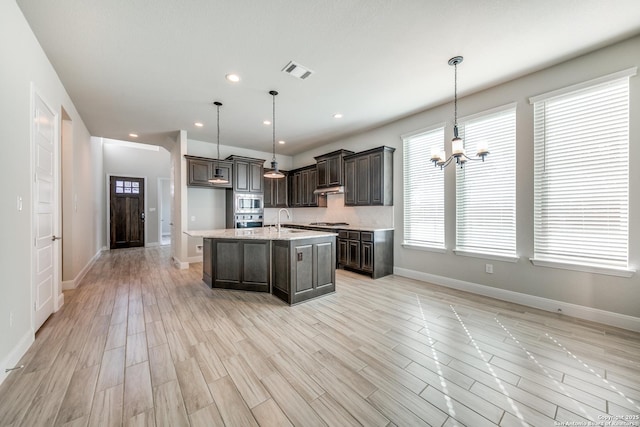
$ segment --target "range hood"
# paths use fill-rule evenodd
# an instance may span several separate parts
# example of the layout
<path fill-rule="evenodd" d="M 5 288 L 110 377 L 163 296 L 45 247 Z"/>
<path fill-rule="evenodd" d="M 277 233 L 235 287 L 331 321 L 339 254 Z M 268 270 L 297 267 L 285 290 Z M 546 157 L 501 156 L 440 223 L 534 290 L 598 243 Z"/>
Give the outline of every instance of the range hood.
<path fill-rule="evenodd" d="M 332 186 L 334 187 L 318 188 L 314 190 L 314 194 L 322 195 L 331 194 L 340 194 L 344 193 L 344 186 Z"/>

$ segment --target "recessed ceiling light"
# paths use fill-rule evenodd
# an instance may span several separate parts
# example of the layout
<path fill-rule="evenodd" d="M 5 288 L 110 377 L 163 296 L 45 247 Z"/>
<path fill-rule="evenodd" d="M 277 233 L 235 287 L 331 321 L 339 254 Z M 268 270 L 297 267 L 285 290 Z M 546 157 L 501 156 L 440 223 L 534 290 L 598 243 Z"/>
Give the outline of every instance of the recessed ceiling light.
<path fill-rule="evenodd" d="M 130 133 L 129 136 L 133 138 L 137 138 L 138 136 L 138 134 L 134 133 Z"/>
<path fill-rule="evenodd" d="M 338 119 L 339 119 L 343 118 L 343 114 L 339 113 L 335 113 L 334 115 L 333 113 L 333 118 Z"/>
<path fill-rule="evenodd" d="M 264 120 L 263 123 L 265 125 L 271 125 L 271 121 L 267 120 Z"/>
<path fill-rule="evenodd" d="M 228 81 L 233 82 L 235 83 L 240 81 L 240 77 L 236 74 L 227 74 L 225 77 Z"/>
<path fill-rule="evenodd" d="M 197 127 L 202 127 L 204 126 L 203 123 L 199 122 L 196 122 L 193 124 Z"/>
<path fill-rule="evenodd" d="M 279 142 L 278 140 L 279 144 L 285 144 L 285 141 L 284 140 L 280 140 Z"/>

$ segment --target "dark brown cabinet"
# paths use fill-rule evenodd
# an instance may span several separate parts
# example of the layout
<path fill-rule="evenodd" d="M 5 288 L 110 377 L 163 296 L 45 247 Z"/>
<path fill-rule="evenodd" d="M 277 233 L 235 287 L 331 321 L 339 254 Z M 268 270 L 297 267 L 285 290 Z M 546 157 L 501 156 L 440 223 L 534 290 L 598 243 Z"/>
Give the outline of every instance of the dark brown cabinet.
<path fill-rule="evenodd" d="M 317 172 L 316 165 L 313 165 L 301 168 L 289 172 L 290 180 L 290 207 L 311 207 L 326 206 L 326 197 L 314 194 L 314 192 L 317 187 Z"/>
<path fill-rule="evenodd" d="M 318 177 L 317 180 L 317 188 L 324 188 L 344 185 L 343 157 L 354 152 L 347 150 L 338 150 L 336 151 L 315 157 L 317 163 L 316 165 Z"/>
<path fill-rule="evenodd" d="M 335 291 L 335 269 L 336 249 L 334 236 L 284 241 L 274 240 L 272 250 L 273 280 L 272 293 L 291 305 Z"/>
<path fill-rule="evenodd" d="M 383 205 L 393 205 L 393 154 L 395 148 L 383 146 L 377 148 L 350 155 L 344 157 L 345 205 L 350 206 Z"/>
<path fill-rule="evenodd" d="M 340 230 L 337 243 L 338 251 L 337 258 L 339 267 L 352 270 L 370 275 L 375 279 L 386 275 L 393 274 L 393 230 L 358 231 L 348 230 Z"/>
<path fill-rule="evenodd" d="M 270 292 L 270 242 L 266 240 L 245 240 L 223 239 L 213 239 L 203 238 L 203 279 L 210 287 L 265 292 Z"/>
<path fill-rule="evenodd" d="M 232 188 L 232 163 L 225 160 L 219 160 L 208 158 L 185 155 L 185 159 L 187 160 L 187 185 L 193 187 L 224 188 Z M 214 184 L 208 181 L 213 178 L 216 166 L 219 168 L 223 176 L 228 182 L 224 184 Z"/>
<path fill-rule="evenodd" d="M 239 156 L 229 156 L 225 160 L 233 162 L 233 191 L 238 192 L 263 193 L 263 180 L 264 170 L 263 166 L 265 161 L 264 159 L 257 159 Z"/>
<path fill-rule="evenodd" d="M 264 178 L 264 208 L 284 208 L 289 207 L 288 188 L 288 172 L 284 171 L 280 171 L 285 175 L 284 178 Z"/>

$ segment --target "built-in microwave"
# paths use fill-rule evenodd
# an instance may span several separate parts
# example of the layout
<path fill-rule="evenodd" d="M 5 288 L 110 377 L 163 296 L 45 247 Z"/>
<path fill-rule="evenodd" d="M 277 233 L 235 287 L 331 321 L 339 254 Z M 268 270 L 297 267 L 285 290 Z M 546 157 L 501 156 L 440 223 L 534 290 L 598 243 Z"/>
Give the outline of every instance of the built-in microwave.
<path fill-rule="evenodd" d="M 235 194 L 235 213 L 262 213 L 264 208 L 263 201 L 263 194 L 248 193 L 250 194 Z"/>

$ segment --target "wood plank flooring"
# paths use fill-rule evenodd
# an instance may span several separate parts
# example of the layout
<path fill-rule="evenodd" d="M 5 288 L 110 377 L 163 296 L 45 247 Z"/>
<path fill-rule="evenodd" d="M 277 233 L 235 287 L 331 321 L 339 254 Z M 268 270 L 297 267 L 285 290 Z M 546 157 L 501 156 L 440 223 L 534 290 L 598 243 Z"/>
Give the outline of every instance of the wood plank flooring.
<path fill-rule="evenodd" d="M 11 374 L 0 387 L 0 426 L 396 426 L 469 426 L 640 425 L 640 334 L 523 307 L 395 276 L 374 280 L 350 272 L 337 272 L 337 293 L 290 308 L 272 295 L 209 289 L 201 280 L 201 263 L 180 271 L 171 265 L 168 247 L 113 250 L 102 255 L 76 290 L 65 292 L 65 306 L 45 323 L 22 361 L 24 368 Z"/>

